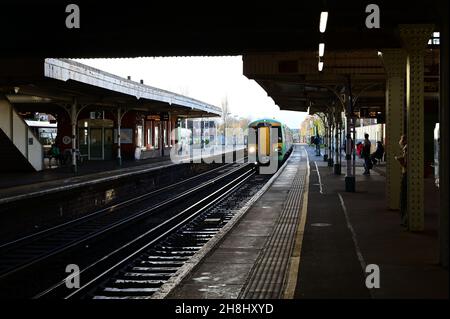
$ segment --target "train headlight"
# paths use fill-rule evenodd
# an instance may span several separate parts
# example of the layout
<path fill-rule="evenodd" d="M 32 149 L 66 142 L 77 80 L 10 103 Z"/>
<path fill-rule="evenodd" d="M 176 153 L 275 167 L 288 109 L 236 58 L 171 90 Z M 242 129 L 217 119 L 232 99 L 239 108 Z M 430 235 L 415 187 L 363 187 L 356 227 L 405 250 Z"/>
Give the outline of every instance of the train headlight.
<path fill-rule="evenodd" d="M 250 146 L 248 152 L 251 153 L 255 153 L 256 149 L 254 146 Z"/>
<path fill-rule="evenodd" d="M 281 151 L 281 148 L 279 147 L 275 147 L 274 149 L 274 153 L 275 152 Z"/>

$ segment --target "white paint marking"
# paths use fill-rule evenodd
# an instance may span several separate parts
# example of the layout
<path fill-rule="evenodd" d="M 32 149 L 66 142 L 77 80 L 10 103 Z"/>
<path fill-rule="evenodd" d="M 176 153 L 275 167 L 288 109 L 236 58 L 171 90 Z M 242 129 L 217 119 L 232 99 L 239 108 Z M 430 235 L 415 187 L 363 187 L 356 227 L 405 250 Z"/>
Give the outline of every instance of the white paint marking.
<path fill-rule="evenodd" d="M 363 271 L 364 277 L 366 276 L 366 269 L 367 265 L 365 261 L 359 246 L 356 236 L 356 234 L 352 225 L 350 222 L 347 210 L 343 199 L 340 193 L 338 193 L 338 194 L 340 201 L 346 220 L 347 226 L 351 232 L 352 236 L 352 240 L 353 240 L 357 256 Z M 372 298 L 375 298 L 371 289 L 368 289 Z"/>
<path fill-rule="evenodd" d="M 315 165 L 318 178 L 319 184 L 320 194 L 323 194 L 323 189 L 322 185 L 321 178 L 317 164 L 316 160 L 314 163 Z"/>

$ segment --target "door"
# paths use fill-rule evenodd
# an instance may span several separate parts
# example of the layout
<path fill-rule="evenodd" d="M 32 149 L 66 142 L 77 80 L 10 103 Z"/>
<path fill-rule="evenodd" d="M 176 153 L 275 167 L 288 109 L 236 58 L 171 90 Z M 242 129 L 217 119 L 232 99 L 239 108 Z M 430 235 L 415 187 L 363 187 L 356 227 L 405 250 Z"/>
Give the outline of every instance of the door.
<path fill-rule="evenodd" d="M 111 128 L 105 128 L 104 131 L 104 160 L 110 160 L 112 159 L 113 139 L 113 129 Z"/>
<path fill-rule="evenodd" d="M 102 133 L 103 129 L 101 128 L 91 128 L 90 131 L 90 159 L 103 159 L 103 138 Z"/>

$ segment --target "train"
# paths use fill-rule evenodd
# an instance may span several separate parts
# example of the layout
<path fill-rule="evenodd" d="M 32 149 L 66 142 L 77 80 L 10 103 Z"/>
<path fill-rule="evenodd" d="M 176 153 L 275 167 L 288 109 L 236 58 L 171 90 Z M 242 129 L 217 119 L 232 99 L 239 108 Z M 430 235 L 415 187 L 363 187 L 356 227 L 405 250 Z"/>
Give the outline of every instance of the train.
<path fill-rule="evenodd" d="M 268 165 L 270 162 L 270 155 L 277 155 L 278 163 L 282 163 L 289 155 L 292 151 L 293 147 L 293 136 L 291 130 L 284 124 L 274 119 L 259 119 L 249 123 L 248 127 L 249 131 L 249 137 L 252 133 L 255 137 L 253 140 L 249 138 L 248 147 L 248 151 L 249 155 L 256 155 L 256 161 L 258 165 Z M 270 136 L 273 128 L 277 128 L 278 136 L 277 141 Z"/>

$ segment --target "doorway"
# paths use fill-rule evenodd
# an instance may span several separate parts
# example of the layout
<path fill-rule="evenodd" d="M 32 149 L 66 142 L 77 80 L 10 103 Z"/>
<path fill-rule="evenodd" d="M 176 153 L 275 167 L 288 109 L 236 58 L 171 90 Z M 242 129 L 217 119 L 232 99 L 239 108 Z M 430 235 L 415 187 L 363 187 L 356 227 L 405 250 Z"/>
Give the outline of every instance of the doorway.
<path fill-rule="evenodd" d="M 90 143 L 89 144 L 89 159 L 96 160 L 103 159 L 103 129 L 101 128 L 91 128 L 90 130 L 89 139 Z"/>
<path fill-rule="evenodd" d="M 81 120 L 79 123 L 79 147 L 81 155 L 86 155 L 89 160 L 111 160 L 113 157 L 113 122 L 110 120 Z"/>

